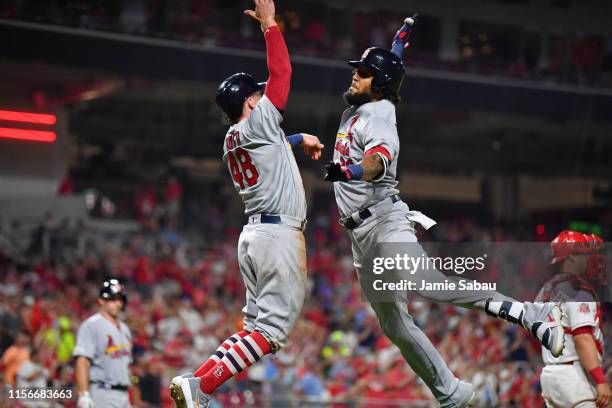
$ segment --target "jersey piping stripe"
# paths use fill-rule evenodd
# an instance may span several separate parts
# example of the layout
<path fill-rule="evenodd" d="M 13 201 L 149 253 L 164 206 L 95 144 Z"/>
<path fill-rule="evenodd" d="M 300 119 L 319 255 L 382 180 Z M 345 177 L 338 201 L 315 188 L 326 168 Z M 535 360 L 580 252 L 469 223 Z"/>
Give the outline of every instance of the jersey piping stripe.
<path fill-rule="evenodd" d="M 367 157 L 371 155 L 378 154 L 382 155 L 388 162 L 392 162 L 392 158 L 390 154 L 387 149 L 383 146 L 382 145 L 378 145 L 368 150 L 364 153 L 364 157 Z"/>

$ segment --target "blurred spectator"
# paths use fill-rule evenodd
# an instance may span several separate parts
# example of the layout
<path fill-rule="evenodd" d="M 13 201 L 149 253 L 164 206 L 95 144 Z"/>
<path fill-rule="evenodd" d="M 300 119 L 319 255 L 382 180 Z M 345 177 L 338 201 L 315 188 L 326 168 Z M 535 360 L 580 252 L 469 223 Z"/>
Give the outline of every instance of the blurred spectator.
<path fill-rule="evenodd" d="M 68 363 L 71 360 L 73 351 L 76 343 L 76 338 L 72 328 L 72 322 L 68 316 L 63 315 L 58 317 L 53 324 L 53 326 L 45 330 L 42 335 L 47 347 L 55 352 L 55 357 L 60 364 Z"/>
<path fill-rule="evenodd" d="M 62 365 L 58 367 L 53 383 L 53 387 L 57 389 L 66 389 L 74 387 L 74 371 L 72 366 L 68 365 Z"/>
<path fill-rule="evenodd" d="M 175 231 L 177 230 L 181 207 L 182 191 L 182 186 L 177 177 L 173 175 L 170 175 L 167 180 L 165 190 L 165 199 L 167 218 L 167 226 L 170 230 Z"/>
<path fill-rule="evenodd" d="M 299 376 L 297 385 L 296 385 L 299 396 L 300 395 L 317 400 L 325 399 L 328 397 L 322 374 L 322 367 L 316 359 L 307 359 L 306 362 L 303 373 Z"/>
<path fill-rule="evenodd" d="M 164 361 L 168 366 L 181 371 L 189 370 L 189 367 L 196 366 L 199 362 L 190 362 L 189 366 L 187 363 L 193 344 L 193 337 L 188 329 L 183 328 L 176 336 L 165 343 L 164 352 Z"/>
<path fill-rule="evenodd" d="M 15 296 L 7 296 L 0 292 L 0 353 L 4 353 L 6 349 L 10 347 L 15 342 L 16 334 L 19 333 L 22 325 L 22 321 L 18 310 L 19 302 Z"/>
<path fill-rule="evenodd" d="M 422 15 L 410 55 L 410 65 L 454 72 L 461 71 L 479 74 L 602 86 L 612 86 L 612 57 L 610 51 L 610 40 L 601 35 L 569 32 L 560 27 L 557 33 L 546 38 L 547 49 L 541 49 L 541 34 L 534 34 L 531 29 L 482 21 L 460 20 L 460 33 L 456 39 L 442 38 L 443 16 Z M 77 0 L 67 0 L 60 3 L 22 0 L 0 2 L 0 17 L 79 27 L 87 29 L 119 31 L 134 35 L 147 35 L 209 46 L 220 46 L 249 49 L 261 49 L 261 42 L 253 41 L 253 27 L 247 24 L 236 25 L 236 17 L 245 6 L 244 1 L 185 0 L 173 2 L 166 0 L 130 0 L 122 2 L 85 2 Z M 306 1 L 298 1 L 278 10 L 278 22 L 285 36 L 290 49 L 303 54 L 342 59 L 354 58 L 368 46 L 388 46 L 399 23 L 397 13 L 390 12 L 380 4 L 372 3 L 364 11 L 360 7 L 348 14 L 334 5 L 325 8 L 323 3 L 317 5 L 317 13 L 313 13 L 311 4 Z M 450 61 L 440 55 L 442 41 L 456 44 L 445 44 L 446 48 L 456 47 L 457 53 L 463 55 L 463 61 Z M 96 168 L 107 168 L 106 163 L 100 163 Z"/>
<path fill-rule="evenodd" d="M 166 306 L 165 315 L 157 324 L 157 329 L 161 339 L 165 342 L 167 342 L 175 338 L 179 333 L 183 327 L 183 323 L 180 317 L 178 308 L 177 301 L 173 301 L 168 305 Z"/>
<path fill-rule="evenodd" d="M 166 387 L 162 384 L 163 380 L 162 375 L 165 369 L 165 367 L 160 356 L 156 354 L 152 354 L 147 359 L 144 365 L 144 372 L 139 376 L 138 385 L 140 392 L 140 396 L 145 408 L 161 407 L 162 398 L 162 390 L 165 391 Z"/>
<path fill-rule="evenodd" d="M 35 349 L 33 349 L 30 354 L 29 359 L 26 359 L 20 366 L 16 373 L 16 387 L 25 390 L 34 390 L 46 389 L 48 386 L 50 375 L 49 370 L 42 365 L 39 352 Z M 29 402 L 23 404 L 27 407 L 38 408 L 49 407 L 52 405 L 48 402 L 42 401 L 40 402 Z"/>
<path fill-rule="evenodd" d="M 2 363 L 4 366 L 4 371 L 6 383 L 11 385 L 15 385 L 15 377 L 22 364 L 30 358 L 30 347 L 31 343 L 30 336 L 23 332 L 18 334 L 14 344 L 9 347 L 2 355 Z"/>
<path fill-rule="evenodd" d="M 137 191 L 135 198 L 135 206 L 138 217 L 145 229 L 152 231 L 156 231 L 158 228 L 158 222 L 157 218 L 158 214 L 157 199 L 157 194 L 155 190 L 152 186 L 146 186 Z"/>
<path fill-rule="evenodd" d="M 579 83 L 592 83 L 594 80 L 596 75 L 596 71 L 600 63 L 601 53 L 601 48 L 599 43 L 594 38 L 590 38 L 583 35 L 579 34 L 574 42 L 572 52 L 572 63 L 576 69 L 577 81 Z"/>
<path fill-rule="evenodd" d="M 167 382 L 176 373 L 192 370 L 214 352 L 220 340 L 226 338 L 239 327 L 244 293 L 241 289 L 235 255 L 236 229 L 226 227 L 233 224 L 235 214 L 213 209 L 223 207 L 213 200 L 206 205 L 215 213 L 214 241 L 179 230 L 177 242 L 170 246 L 162 233 L 141 233 L 104 237 L 103 247 L 82 258 L 51 260 L 38 252 L 28 259 L 28 264 L 18 266 L 11 260 L 0 258 L 0 322 L 4 328 L 2 340 L 10 347 L 18 330 L 31 331 L 39 356 L 31 359 L 48 370 L 49 378 L 55 388 L 67 388 L 73 385 L 73 375 L 68 356 L 73 345 L 75 324 L 91 314 L 95 308 L 99 281 L 110 272 L 127 280 L 129 297 L 126 311 L 134 336 L 135 374 L 139 379 L 137 400 L 151 407 L 167 406 Z M 349 244 L 338 233 L 337 215 L 324 208 L 310 216 L 314 227 L 308 229 L 310 293 L 302 318 L 298 321 L 287 346 L 274 355 L 259 362 L 241 378 L 220 391 L 219 399 L 226 406 L 260 406 L 283 407 L 298 397 L 327 399 L 331 396 L 365 407 L 381 406 L 374 399 L 384 399 L 388 407 L 427 404 L 433 399 L 383 335 L 371 308 L 361 301 L 360 287 L 352 270 Z M 418 300 L 411 303 L 410 309 L 416 323 L 427 333 L 457 376 L 473 383 L 479 391 L 479 407 L 499 407 L 513 403 L 521 408 L 540 404 L 538 382 L 539 349 L 527 332 L 481 314 Z M 476 220 L 446 220 L 427 236 L 432 240 L 459 242 L 522 237 L 525 242 L 534 239 L 531 235 L 520 235 L 517 230 L 483 225 Z M 528 255 L 514 261 L 508 255 L 494 269 L 502 273 L 513 267 L 529 276 L 542 272 Z M 16 350 L 27 354 L 27 348 L 13 346 L 4 356 L 10 367 L 15 365 Z M 520 280 L 520 273 L 513 286 L 529 285 L 530 280 Z M 28 336 L 19 338 L 18 343 L 29 345 Z M 329 404 L 334 408 L 346 407 L 348 403 Z M 610 306 L 604 305 L 604 315 L 610 312 Z M 610 335 L 610 325 L 606 322 L 605 332 Z M 608 353 L 606 367 L 612 362 Z"/>
<path fill-rule="evenodd" d="M 144 34 L 148 25 L 147 4 L 147 0 L 127 0 L 123 2 L 123 8 L 121 12 L 120 19 L 121 26 L 124 31 L 128 33 L 140 34 Z"/>
<path fill-rule="evenodd" d="M 63 195 L 72 194 L 74 191 L 73 183 L 72 178 L 69 173 L 67 173 L 62 180 L 59 185 L 58 189 L 58 193 L 59 195 Z"/>
<path fill-rule="evenodd" d="M 306 47 L 316 52 L 317 51 L 324 46 L 325 28 L 323 24 L 320 20 L 311 20 L 306 24 L 305 29 L 304 38 L 306 41 Z"/>

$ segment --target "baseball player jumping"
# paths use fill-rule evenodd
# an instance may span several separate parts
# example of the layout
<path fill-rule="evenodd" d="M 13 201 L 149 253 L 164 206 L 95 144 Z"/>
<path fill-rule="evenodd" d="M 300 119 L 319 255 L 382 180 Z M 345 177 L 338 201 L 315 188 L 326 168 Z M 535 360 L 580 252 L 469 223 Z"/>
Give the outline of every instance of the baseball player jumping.
<path fill-rule="evenodd" d="M 87 319 L 81 325 L 78 332 L 76 345 L 73 353 L 76 358 L 77 408 L 105 407 L 112 408 L 125 408 L 130 407 L 128 391 L 130 386 L 130 379 L 129 366 L 132 361 L 132 336 L 130 330 L 126 324 L 120 320 L 119 313 L 126 305 L 127 299 L 124 287 L 115 279 L 109 279 L 103 283 L 98 302 L 100 307 L 100 311 Z"/>
<path fill-rule="evenodd" d="M 228 338 L 207 361 L 193 373 L 175 377 L 171 383 L 170 392 L 178 407 L 207 406 L 213 391 L 234 375 L 248 367 L 265 355 L 276 351 L 286 343 L 288 334 L 294 325 L 303 305 L 306 292 L 306 251 L 303 231 L 306 221 L 306 200 L 301 178 L 292 150 L 301 145 L 306 154 L 315 160 L 319 159 L 323 146 L 315 136 L 303 134 L 286 137 L 280 126 L 290 89 L 291 69 L 288 51 L 281 33 L 275 21 L 275 6 L 273 0 L 255 0 L 256 8 L 245 13 L 260 22 L 266 43 L 269 78 L 266 84 L 257 84 L 249 74 L 235 73 L 220 84 L 215 100 L 232 124 L 225 137 L 223 160 L 227 165 L 235 187 L 244 203 L 249 222 L 244 227 L 238 242 L 238 256 L 240 269 L 246 289 L 244 329 Z"/>
<path fill-rule="evenodd" d="M 560 301 L 564 313 L 562 322 L 565 332 L 565 347 L 561 356 L 555 357 L 546 349 L 541 350 L 545 365 L 541 375 L 542 394 L 548 408 L 572 407 L 593 408 L 606 408 L 612 404 L 612 392 L 606 380 L 602 365 L 604 351 L 601 307 L 599 303 L 596 288 L 605 285 L 605 259 L 603 253 L 603 240 L 597 235 L 588 235 L 575 231 L 563 231 L 550 243 L 553 256 L 551 265 L 556 275 L 541 289 L 537 299 L 543 301 Z"/>
<path fill-rule="evenodd" d="M 334 183 L 334 190 L 342 224 L 351 239 L 354 264 L 362 285 L 371 271 L 364 268 L 364 262 L 375 257 L 378 242 L 417 243 L 414 225 L 418 223 L 429 229 L 435 222 L 419 212 L 410 210 L 400 198 L 396 178 L 399 149 L 395 107 L 400 101 L 399 91 L 404 77 L 402 50 L 407 47 L 414 18 L 409 18 L 394 38 L 393 51 L 375 47 L 367 49 L 359 60 L 348 62 L 354 69 L 351 83 L 343 98 L 349 106 L 342 115 L 336 139 L 333 160 L 327 166 L 326 180 Z M 425 334 L 417 327 L 408 312 L 407 299 L 394 302 L 371 302 L 385 335 L 397 346 L 408 363 L 427 385 L 441 407 L 470 407 L 475 397 L 472 385 L 456 378 Z M 521 303 L 493 291 L 488 292 L 430 291 L 420 295 L 431 300 L 482 310 L 492 315 L 520 325 L 531 332 L 553 355 L 558 356 L 563 348 L 563 330 L 559 321 L 561 316 L 559 307 L 551 303 L 545 304 Z M 431 282 L 442 282 L 450 278 L 436 270 L 421 271 L 412 276 Z M 550 313 L 552 321 L 546 321 Z"/>

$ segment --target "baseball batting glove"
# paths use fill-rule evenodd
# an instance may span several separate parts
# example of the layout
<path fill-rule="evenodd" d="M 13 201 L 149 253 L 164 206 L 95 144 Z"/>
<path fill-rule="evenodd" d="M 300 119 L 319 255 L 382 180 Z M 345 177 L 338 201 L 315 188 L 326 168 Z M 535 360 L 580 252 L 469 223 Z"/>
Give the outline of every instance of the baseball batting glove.
<path fill-rule="evenodd" d="M 77 403 L 77 408 L 93 408 L 94 406 L 93 401 L 88 391 L 84 391 L 79 397 Z"/>
<path fill-rule="evenodd" d="M 327 173 L 325 176 L 326 181 L 334 182 L 338 181 L 343 182 L 347 182 L 351 180 L 360 180 L 363 176 L 363 168 L 359 165 L 342 166 L 339 162 L 329 162 L 325 167 Z"/>

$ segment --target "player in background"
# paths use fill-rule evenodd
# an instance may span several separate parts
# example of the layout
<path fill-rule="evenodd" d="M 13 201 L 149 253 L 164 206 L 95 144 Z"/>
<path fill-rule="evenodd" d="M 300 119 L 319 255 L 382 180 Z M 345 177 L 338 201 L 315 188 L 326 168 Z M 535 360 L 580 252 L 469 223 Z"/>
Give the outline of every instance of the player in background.
<path fill-rule="evenodd" d="M 273 0 L 255 0 L 256 8 L 245 13 L 260 22 L 266 43 L 269 78 L 267 84 L 257 84 L 250 75 L 243 73 L 234 74 L 220 84 L 216 101 L 232 124 L 225 136 L 223 160 L 227 165 L 235 187 L 243 201 L 248 219 L 238 241 L 238 259 L 247 294 L 243 329 L 233 335 L 220 345 L 216 352 L 194 372 L 173 378 L 170 387 L 170 393 L 177 406 L 190 408 L 208 405 L 212 393 L 223 383 L 267 354 L 275 352 L 286 344 L 288 334 L 295 324 L 303 305 L 306 293 L 306 251 L 303 231 L 306 221 L 306 201 L 301 176 L 291 148 L 302 146 L 306 154 L 316 161 L 320 157 L 323 146 L 315 136 L 303 134 L 286 137 L 280 126 L 290 89 L 291 71 L 289 56 L 282 34 L 275 21 L 275 6 Z"/>
<path fill-rule="evenodd" d="M 120 318 L 120 313 L 126 305 L 127 299 L 124 287 L 115 279 L 109 279 L 103 283 L 98 301 L 100 307 L 99 312 L 90 317 L 82 323 L 78 331 L 77 341 L 73 354 L 76 358 L 76 366 L 75 370 L 78 400 L 77 408 L 107 407 L 112 408 L 125 408 L 130 407 L 128 391 L 130 386 L 130 375 L 129 366 L 132 361 L 132 336 L 129 328 Z"/>
<path fill-rule="evenodd" d="M 400 101 L 399 91 L 404 77 L 404 68 L 401 56 L 407 45 L 416 16 L 407 19 L 394 38 L 392 50 L 374 47 L 367 49 L 360 60 L 348 62 L 354 68 L 351 85 L 343 96 L 349 106 L 342 115 L 336 139 L 333 161 L 327 165 L 326 180 L 334 183 L 334 191 L 341 218 L 340 222 L 347 231 L 351 241 L 355 268 L 363 286 L 372 272 L 365 267 L 365 261 L 381 255 L 376 252 L 379 243 L 388 242 L 418 245 L 414 226 L 416 222 L 428 229 L 436 223 L 418 211 L 412 211 L 400 198 L 396 178 L 400 147 L 396 124 L 396 106 Z M 475 398 L 473 386 L 456 378 L 430 341 L 415 323 L 408 312 L 407 298 L 392 302 L 371 301 L 385 335 L 397 346 L 412 369 L 426 383 L 441 407 L 470 407 Z M 558 306 L 551 304 L 522 303 L 493 291 L 430 291 L 420 294 L 427 299 L 481 310 L 491 315 L 522 326 L 557 356 L 563 350 L 563 331 L 559 321 L 561 312 Z M 436 270 L 421 270 L 412 275 L 413 279 L 436 283 L 457 278 L 447 276 Z M 549 314 L 553 316 L 553 322 L 546 321 Z"/>
<path fill-rule="evenodd" d="M 600 408 L 609 407 L 612 402 L 612 392 L 606 380 L 602 365 L 604 353 L 604 346 L 602 326 L 602 313 L 596 288 L 603 286 L 606 282 L 605 269 L 604 244 L 602 239 L 594 234 L 587 235 L 580 232 L 567 230 L 562 232 L 551 242 L 552 258 L 551 265 L 556 275 L 544 285 L 536 300 L 545 301 L 559 301 L 564 312 L 562 323 L 565 334 L 565 349 L 559 357 L 554 357 L 547 349 L 542 349 L 542 355 L 545 366 L 542 371 L 541 378 L 542 394 L 547 406 L 551 408 L 564 407 L 596 407 Z"/>

